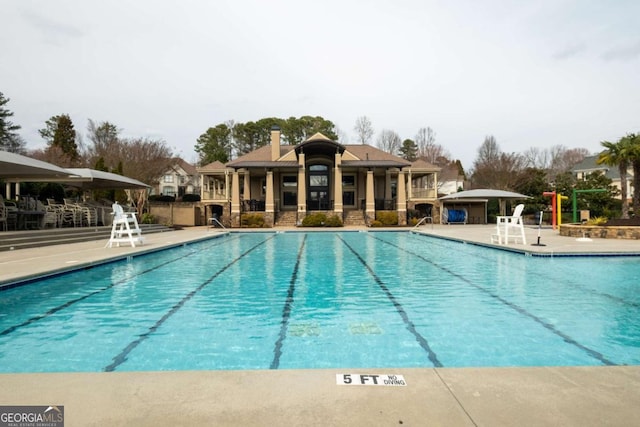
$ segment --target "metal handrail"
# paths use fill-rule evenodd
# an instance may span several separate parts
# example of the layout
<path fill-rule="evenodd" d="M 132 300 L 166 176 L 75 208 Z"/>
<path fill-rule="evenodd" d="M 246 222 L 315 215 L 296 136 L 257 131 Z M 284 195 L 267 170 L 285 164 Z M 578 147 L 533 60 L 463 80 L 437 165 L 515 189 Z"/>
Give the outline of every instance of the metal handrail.
<path fill-rule="evenodd" d="M 431 224 L 431 228 L 433 229 L 433 218 L 429 216 L 425 216 L 427 217 L 424 217 L 413 227 L 414 229 L 418 227 L 424 222 L 426 222 L 426 220 L 429 220 Z"/>
<path fill-rule="evenodd" d="M 221 226 L 222 228 L 226 230 L 226 228 L 217 218 L 213 217 L 209 219 L 212 223 L 214 222 Z"/>

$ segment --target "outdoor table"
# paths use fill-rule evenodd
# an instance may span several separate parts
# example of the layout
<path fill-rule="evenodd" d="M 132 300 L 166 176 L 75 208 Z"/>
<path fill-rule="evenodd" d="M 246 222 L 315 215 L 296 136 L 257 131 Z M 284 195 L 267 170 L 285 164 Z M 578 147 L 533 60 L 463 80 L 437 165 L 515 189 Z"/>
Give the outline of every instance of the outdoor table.
<path fill-rule="evenodd" d="M 17 210 L 18 224 L 18 229 L 31 229 L 32 226 L 35 229 L 42 229 L 42 222 L 44 218 L 45 213 L 44 211 L 30 210 Z"/>

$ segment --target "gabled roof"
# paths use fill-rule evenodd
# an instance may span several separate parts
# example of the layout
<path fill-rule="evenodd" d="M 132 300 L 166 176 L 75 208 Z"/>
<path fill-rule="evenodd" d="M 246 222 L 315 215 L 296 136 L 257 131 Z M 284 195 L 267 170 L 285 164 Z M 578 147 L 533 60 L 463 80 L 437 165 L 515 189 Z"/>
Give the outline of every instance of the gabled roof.
<path fill-rule="evenodd" d="M 411 163 L 397 156 L 385 152 L 372 146 L 364 144 L 352 145 L 343 145 L 329 139 L 321 133 L 317 133 L 305 141 L 295 146 L 285 145 L 280 145 L 280 159 L 275 161 L 271 160 L 271 145 L 266 145 L 227 163 L 227 167 L 235 168 L 252 167 L 297 167 L 297 162 L 290 159 L 291 156 L 287 156 L 287 161 L 281 158 L 294 150 L 300 150 L 305 153 L 314 153 L 331 154 L 337 151 L 343 154 L 343 164 L 352 166 L 369 167 L 409 167 Z"/>
<path fill-rule="evenodd" d="M 415 170 L 429 172 L 436 172 L 441 171 L 441 168 L 430 163 L 422 159 L 418 159 L 411 163 L 411 170 L 413 171 Z"/>
<path fill-rule="evenodd" d="M 227 163 L 226 166 L 234 168 L 251 167 L 263 167 L 284 166 L 285 162 L 271 161 L 271 145 L 266 145 L 233 160 Z M 295 148 L 294 146 L 288 145 L 280 145 L 280 158 Z M 265 166 L 268 162 L 269 166 Z M 275 166 L 271 164 L 275 162 Z M 292 162 L 296 165 L 298 163 Z"/>
<path fill-rule="evenodd" d="M 295 146 L 296 154 L 302 153 L 309 154 L 318 154 L 331 155 L 337 152 L 341 154 L 345 151 L 345 147 L 341 144 L 330 139 L 318 132 L 303 142 Z"/>
<path fill-rule="evenodd" d="M 197 174 L 197 171 L 195 166 L 187 162 L 178 156 L 175 160 L 175 165 L 176 165 L 182 168 L 188 175 L 192 176 Z"/>
<path fill-rule="evenodd" d="M 208 172 L 218 172 L 223 173 L 226 168 L 226 166 L 222 163 L 221 162 L 217 160 L 213 162 L 201 167 L 198 167 L 197 170 L 199 173 Z"/>
<path fill-rule="evenodd" d="M 597 161 L 598 156 L 586 156 L 580 163 L 576 164 L 572 170 L 573 173 L 576 174 L 580 172 L 588 174 L 593 172 L 600 171 L 604 172 L 605 176 L 613 180 L 620 180 L 619 168 L 615 166 L 610 166 L 603 164 L 598 164 Z M 627 176 L 632 176 L 629 170 Z"/>

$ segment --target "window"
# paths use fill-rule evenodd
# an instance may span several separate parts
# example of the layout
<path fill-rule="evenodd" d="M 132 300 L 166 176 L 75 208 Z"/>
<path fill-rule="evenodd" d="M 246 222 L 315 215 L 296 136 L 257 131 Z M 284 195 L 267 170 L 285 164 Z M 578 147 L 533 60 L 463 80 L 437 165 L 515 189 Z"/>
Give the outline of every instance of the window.
<path fill-rule="evenodd" d="M 328 176 L 326 175 L 311 175 L 309 178 L 310 185 L 311 187 L 318 186 L 328 186 Z"/>
<path fill-rule="evenodd" d="M 169 174 L 165 175 L 164 174 L 163 181 L 165 183 L 173 183 L 173 175 Z"/>
<path fill-rule="evenodd" d="M 176 196 L 176 192 L 174 187 L 168 186 L 164 186 L 162 189 L 162 193 L 163 195 L 174 196 L 174 197 Z"/>
<path fill-rule="evenodd" d="M 355 175 L 342 175 L 343 195 L 343 205 L 348 206 L 355 206 Z"/>
<path fill-rule="evenodd" d="M 353 175 L 343 175 L 342 178 L 342 183 L 343 187 L 351 187 L 355 186 L 355 176 Z"/>
<path fill-rule="evenodd" d="M 294 175 L 286 175 L 282 177 L 282 182 L 283 206 L 297 206 L 297 177 Z"/>
<path fill-rule="evenodd" d="M 307 210 L 325 210 L 329 209 L 330 202 L 328 197 L 329 193 L 329 167 L 321 164 L 309 165 L 308 179 L 309 185 L 308 189 L 307 206 Z"/>

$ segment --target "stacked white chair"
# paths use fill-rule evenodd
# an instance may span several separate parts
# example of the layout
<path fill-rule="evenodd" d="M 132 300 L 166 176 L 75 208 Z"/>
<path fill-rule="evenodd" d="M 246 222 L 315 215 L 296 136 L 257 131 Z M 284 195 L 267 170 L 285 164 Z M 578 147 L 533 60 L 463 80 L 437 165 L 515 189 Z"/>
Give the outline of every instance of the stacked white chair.
<path fill-rule="evenodd" d="M 138 224 L 135 212 L 124 212 L 123 207 L 116 202 L 112 205 L 113 213 L 113 218 L 111 236 L 107 245 L 111 248 L 114 243 L 119 247 L 121 243 L 129 243 L 132 247 L 136 247 L 136 243 L 143 245 L 143 239 L 141 235 L 141 230 Z"/>

